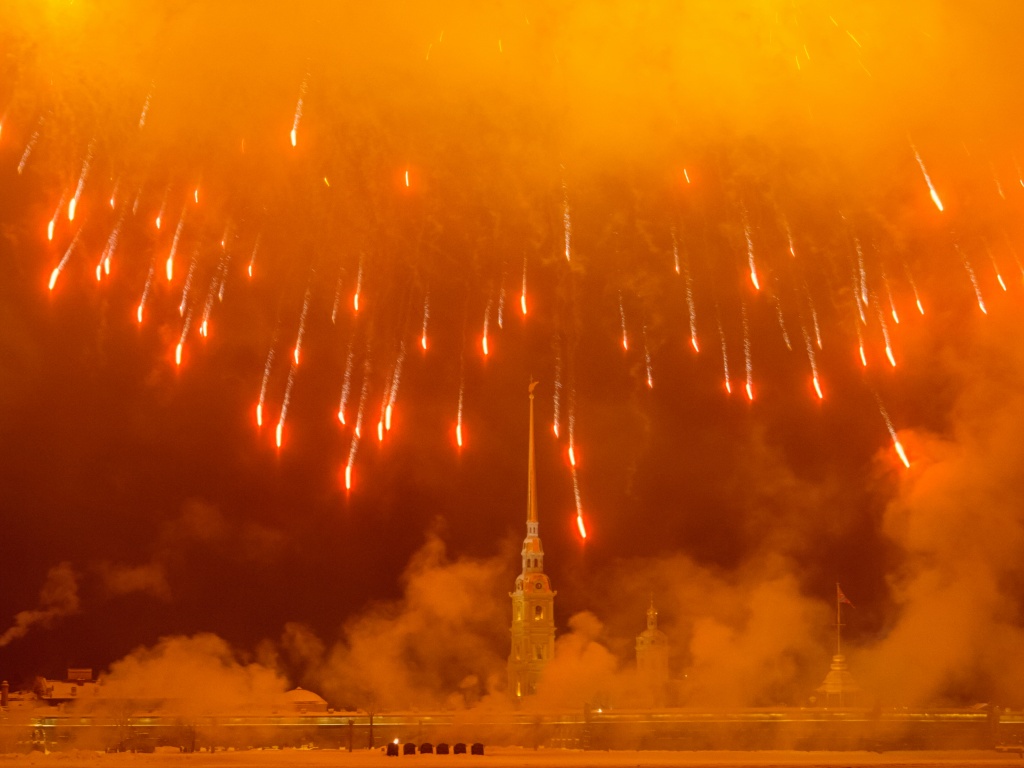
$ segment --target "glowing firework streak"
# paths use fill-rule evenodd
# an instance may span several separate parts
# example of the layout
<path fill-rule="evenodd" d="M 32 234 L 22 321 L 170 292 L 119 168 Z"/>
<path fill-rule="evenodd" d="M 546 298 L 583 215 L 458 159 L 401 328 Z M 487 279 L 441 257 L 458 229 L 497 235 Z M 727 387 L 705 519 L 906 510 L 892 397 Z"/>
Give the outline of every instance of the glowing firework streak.
<path fill-rule="evenodd" d="M 746 220 L 746 216 L 744 216 L 744 232 L 747 245 L 748 261 L 751 281 L 756 290 L 760 290 L 760 286 L 756 269 L 751 231 L 750 227 Z"/>
<path fill-rule="evenodd" d="M 622 338 L 622 344 L 624 351 L 628 351 L 629 347 L 625 315 L 622 294 L 620 290 L 619 295 L 619 305 L 621 326 Z"/>
<path fill-rule="evenodd" d="M 875 398 L 882 416 L 892 440 L 894 447 L 902 463 L 908 470 L 911 466 L 903 446 L 899 440 L 891 419 L 877 392 L 874 392 Z"/>
<path fill-rule="evenodd" d="M 744 302 L 742 306 L 742 316 L 744 340 L 744 352 L 746 375 L 746 383 L 745 388 L 748 400 L 753 401 L 752 375 L 751 344 L 746 306 Z"/>
<path fill-rule="evenodd" d="M 142 295 L 139 303 L 137 307 L 136 317 L 139 324 L 141 324 L 143 319 L 143 313 L 145 305 L 149 295 L 154 275 L 154 265 L 151 263 Z"/>
<path fill-rule="evenodd" d="M 384 426 L 387 431 L 391 430 L 392 415 L 397 396 L 403 365 L 405 359 L 406 351 L 405 343 L 403 342 L 400 347 L 400 351 L 394 369 L 389 390 L 386 394 L 386 406 L 384 412 Z"/>
<path fill-rule="evenodd" d="M 646 368 L 646 381 L 649 389 L 653 389 L 652 362 L 647 340 L 646 324 L 643 328 L 644 351 Z"/>
<path fill-rule="evenodd" d="M 895 323 L 898 325 L 900 321 L 895 304 L 890 282 L 887 277 L 883 272 L 883 282 L 885 286 L 890 309 L 890 313 Z"/>
<path fill-rule="evenodd" d="M 339 405 L 338 417 L 341 424 L 345 426 L 346 422 L 345 413 L 351 388 L 351 378 L 354 361 L 354 336 L 350 342 L 347 357 L 346 366 Z"/>
<path fill-rule="evenodd" d="M 295 366 L 299 364 L 300 354 L 303 339 L 310 300 L 310 289 L 308 286 L 304 299 L 302 310 L 300 316 L 298 332 L 296 342 L 293 351 L 293 358 Z"/>
<path fill-rule="evenodd" d="M 422 349 L 426 352 L 428 345 L 427 330 L 429 321 L 430 303 L 430 295 L 428 291 L 425 297 L 424 302 L 421 338 L 420 340 Z"/>
<path fill-rule="evenodd" d="M 340 301 L 342 282 L 341 278 L 339 277 L 336 284 L 336 289 L 333 302 L 331 316 L 332 324 L 335 324 Z"/>
<path fill-rule="evenodd" d="M 82 230 L 80 228 L 76 234 L 56 268 L 54 268 L 51 274 L 48 285 L 50 291 L 53 291 L 58 278 L 62 272 L 78 242 Z"/>
<path fill-rule="evenodd" d="M 176 228 L 169 254 L 165 264 L 165 271 L 168 282 L 173 279 L 173 270 L 174 260 L 184 222 L 185 218 L 185 209 L 183 209 Z"/>
<path fill-rule="evenodd" d="M 150 90 L 145 99 L 141 113 L 139 123 L 139 129 L 142 129 L 145 125 L 152 98 L 153 85 L 152 84 Z"/>
<path fill-rule="evenodd" d="M 185 318 L 185 319 L 180 337 L 175 352 L 175 361 L 177 366 L 181 366 L 183 346 L 190 328 L 192 320 L 192 314 L 191 310 Z"/>
<path fill-rule="evenodd" d="M 275 437 L 276 447 L 280 450 L 282 443 L 283 429 L 287 416 L 293 384 L 295 379 L 296 365 L 293 363 L 290 367 L 279 420 L 275 432 Z"/>
<path fill-rule="evenodd" d="M 674 225 L 671 229 L 672 242 L 674 266 L 675 271 L 678 276 L 680 273 L 680 258 L 677 237 L 676 228 Z"/>
<path fill-rule="evenodd" d="M 197 268 L 198 256 L 198 250 L 191 261 L 184 286 L 181 301 L 179 307 L 179 315 L 184 316 L 194 274 Z"/>
<path fill-rule="evenodd" d="M 717 319 L 718 328 L 721 342 L 722 358 L 724 377 L 724 382 L 727 393 L 731 394 L 731 383 L 726 340 L 720 314 Z"/>
<path fill-rule="evenodd" d="M 855 244 L 857 255 L 858 281 L 860 290 L 860 301 L 864 307 L 869 306 L 869 297 L 863 251 L 861 244 L 859 239 L 855 238 Z"/>
<path fill-rule="evenodd" d="M 83 164 L 82 170 L 73 196 L 68 206 L 68 220 L 73 222 L 76 210 L 90 167 L 93 149 L 90 146 Z"/>
<path fill-rule="evenodd" d="M 155 219 L 155 225 L 158 230 L 160 230 L 162 225 L 162 221 L 166 211 L 167 200 L 170 190 L 170 186 L 168 183 L 158 214 Z"/>
<path fill-rule="evenodd" d="M 256 239 L 247 269 L 247 273 L 249 278 L 253 277 L 254 264 L 256 256 L 260 246 L 261 234 L 256 237 Z"/>
<path fill-rule="evenodd" d="M 562 378 L 562 363 L 560 338 L 556 335 L 554 342 L 555 369 L 553 395 L 553 434 L 558 439 L 560 430 Z"/>
<path fill-rule="evenodd" d="M 483 329 L 481 342 L 483 354 L 485 357 L 489 355 L 488 330 L 489 326 L 489 317 L 492 304 L 492 300 L 490 298 L 485 309 L 483 323 Z"/>
<path fill-rule="evenodd" d="M 958 244 L 954 245 L 961 257 L 965 268 L 970 278 L 976 297 L 978 305 L 983 314 L 987 314 L 987 309 L 982 296 L 975 272 L 966 254 L 961 251 Z"/>
<path fill-rule="evenodd" d="M 937 193 L 927 170 L 917 149 L 911 140 L 910 144 L 927 185 L 929 189 L 931 198 L 939 211 L 941 212 L 945 209 Z"/>
<path fill-rule="evenodd" d="M 363 272 L 363 259 L 361 254 L 358 267 L 355 293 L 353 297 L 353 305 L 354 311 L 358 312 L 360 307 L 360 295 L 362 286 Z"/>
<path fill-rule="evenodd" d="M 863 336 L 860 325 L 855 323 L 856 332 L 858 341 L 858 346 L 859 356 L 863 367 L 867 367 L 867 363 Z"/>
<path fill-rule="evenodd" d="M 99 281 L 103 270 L 108 276 L 110 272 L 110 260 L 116 249 L 118 243 L 120 231 L 124 221 L 124 215 L 122 215 L 108 238 L 107 244 L 96 268 L 96 273 L 97 281 Z"/>
<path fill-rule="evenodd" d="M 268 383 L 275 355 L 273 344 L 270 348 L 266 359 L 264 373 L 262 379 L 259 397 L 256 409 L 257 425 L 262 428 L 263 420 L 263 411 Z"/>
<path fill-rule="evenodd" d="M 884 313 L 879 305 L 877 310 L 877 314 L 883 335 L 886 356 L 892 366 L 895 367 L 896 363 L 891 345 L 891 341 Z"/>
<path fill-rule="evenodd" d="M 566 260 L 570 262 L 571 256 L 571 219 L 566 182 L 563 179 L 563 219 L 564 241 L 564 249 Z"/>
<path fill-rule="evenodd" d="M 791 341 L 786 327 L 780 301 L 776 294 L 774 303 L 778 321 L 781 331 L 783 340 L 788 351 L 792 351 Z"/>
<path fill-rule="evenodd" d="M 1007 286 L 1002 276 L 994 256 L 987 242 L 986 241 L 985 247 L 1000 286 L 1005 293 L 1007 290 Z"/>
<path fill-rule="evenodd" d="M 41 128 L 44 119 L 40 118 L 38 126 L 31 136 L 20 159 L 17 169 L 19 175 L 22 173 L 35 146 L 39 138 Z"/>
<path fill-rule="evenodd" d="M 812 374 L 812 384 L 819 399 L 823 399 L 823 395 L 818 374 L 816 357 L 810 336 L 805 325 L 801 322 L 801 330 L 804 339 Z"/>
<path fill-rule="evenodd" d="M 63 192 L 52 217 L 47 225 L 47 239 L 52 242 L 56 224 L 60 213 L 63 208 L 67 193 Z"/>
<path fill-rule="evenodd" d="M 204 307 L 203 315 L 200 326 L 200 335 L 205 338 L 208 338 L 208 324 L 213 305 L 214 299 L 216 295 L 216 289 L 218 282 L 218 277 L 215 276 L 211 282 Z"/>
<path fill-rule="evenodd" d="M 116 204 L 116 198 L 118 191 L 120 183 L 120 176 L 116 181 L 110 197 L 108 201 L 111 209 L 114 209 Z"/>
<path fill-rule="evenodd" d="M 303 104 L 307 89 L 308 81 L 308 73 L 302 82 L 293 121 L 293 126 L 290 132 L 290 142 L 292 147 L 297 147 L 297 131 L 303 112 Z"/>
<path fill-rule="evenodd" d="M 690 339 L 691 345 L 695 353 L 699 353 L 699 347 L 696 322 L 696 307 L 694 293 L 694 286 L 690 266 L 688 258 L 685 265 L 685 275 L 686 297 L 689 316 Z M 678 273 L 679 265 L 677 259 L 676 269 Z"/>
<path fill-rule="evenodd" d="M 463 376 L 460 382 L 456 427 L 456 441 L 458 448 L 462 448 L 464 444 L 463 433 L 463 416 L 464 390 L 465 382 Z"/>
<path fill-rule="evenodd" d="M 581 497 L 579 486 L 578 475 L 574 466 L 571 472 L 572 476 L 576 509 L 576 522 L 578 531 L 582 539 L 587 539 L 587 531 L 584 520 L 583 515 Z"/>
<path fill-rule="evenodd" d="M 524 255 L 522 282 L 522 289 L 520 299 L 520 307 L 524 318 L 527 314 L 527 260 Z"/>

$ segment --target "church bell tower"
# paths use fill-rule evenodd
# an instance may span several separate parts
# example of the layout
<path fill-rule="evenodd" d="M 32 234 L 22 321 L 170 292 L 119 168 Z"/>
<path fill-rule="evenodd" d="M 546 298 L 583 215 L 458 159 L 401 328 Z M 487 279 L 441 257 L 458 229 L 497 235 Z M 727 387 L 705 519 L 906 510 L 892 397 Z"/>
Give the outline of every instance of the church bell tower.
<path fill-rule="evenodd" d="M 544 552 L 539 534 L 536 489 L 534 430 L 534 390 L 537 383 L 532 381 L 529 386 L 530 413 L 528 463 L 528 486 L 526 534 L 522 549 L 522 572 L 516 579 L 514 592 L 510 593 L 512 601 L 511 648 L 508 662 L 509 692 L 516 701 L 534 693 L 544 668 L 554 653 L 554 626 L 553 603 L 555 594 L 543 569 Z"/>

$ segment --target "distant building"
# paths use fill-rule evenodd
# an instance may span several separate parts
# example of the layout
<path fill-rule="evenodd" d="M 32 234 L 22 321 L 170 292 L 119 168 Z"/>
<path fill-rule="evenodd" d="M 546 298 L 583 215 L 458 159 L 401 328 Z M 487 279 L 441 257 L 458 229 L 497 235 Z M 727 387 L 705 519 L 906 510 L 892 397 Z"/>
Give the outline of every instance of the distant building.
<path fill-rule="evenodd" d="M 302 713 L 326 713 L 328 709 L 327 701 L 314 692 L 298 687 L 286 692 L 278 699 L 278 708 L 283 709 L 290 709 Z"/>
<path fill-rule="evenodd" d="M 80 700 L 95 700 L 101 690 L 99 684 L 93 680 L 92 670 L 83 668 L 68 668 L 66 680 L 51 680 L 43 677 L 35 678 L 34 691 L 40 702 L 54 706 Z"/>
<path fill-rule="evenodd" d="M 669 687 L 669 645 L 668 636 L 657 627 L 658 614 L 652 599 L 647 611 L 647 627 L 636 637 L 636 656 L 638 683 L 642 694 L 646 699 L 649 706 L 662 706 L 666 704 Z"/>
<path fill-rule="evenodd" d="M 544 554 L 538 528 L 534 435 L 534 390 L 537 382 L 531 382 L 529 389 L 530 410 L 528 464 L 527 532 L 522 549 L 522 572 L 516 579 L 514 592 L 510 593 L 512 601 L 511 648 L 508 662 L 509 693 L 516 700 L 535 693 L 537 684 L 546 665 L 553 656 L 555 635 L 553 605 L 555 594 L 543 569 Z"/>

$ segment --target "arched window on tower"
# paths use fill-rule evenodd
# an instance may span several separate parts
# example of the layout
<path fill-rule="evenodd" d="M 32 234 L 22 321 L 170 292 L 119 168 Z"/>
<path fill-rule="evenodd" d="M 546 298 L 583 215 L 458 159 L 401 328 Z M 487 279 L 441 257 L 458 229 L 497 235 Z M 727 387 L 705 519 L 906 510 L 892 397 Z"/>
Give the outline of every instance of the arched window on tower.
<path fill-rule="evenodd" d="M 534 619 L 539 620 L 543 618 L 544 612 L 543 606 L 537 604 L 534 609 Z"/>

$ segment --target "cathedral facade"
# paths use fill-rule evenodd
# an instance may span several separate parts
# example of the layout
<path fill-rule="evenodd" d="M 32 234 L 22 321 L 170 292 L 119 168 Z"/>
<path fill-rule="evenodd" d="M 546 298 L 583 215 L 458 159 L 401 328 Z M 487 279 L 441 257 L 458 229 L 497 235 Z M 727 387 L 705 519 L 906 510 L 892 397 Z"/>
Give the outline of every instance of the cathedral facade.
<path fill-rule="evenodd" d="M 531 382 L 529 389 L 530 410 L 528 464 L 528 488 L 526 534 L 522 549 L 522 570 L 515 583 L 515 590 L 510 593 L 512 604 L 511 647 L 508 663 L 509 692 L 515 700 L 534 694 L 546 664 L 553 658 L 555 630 L 553 609 L 555 593 L 544 570 L 544 552 L 539 533 L 536 486 L 534 434 L 534 390 L 537 382 Z"/>

